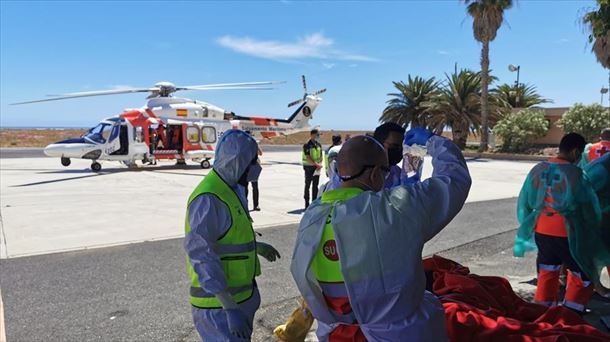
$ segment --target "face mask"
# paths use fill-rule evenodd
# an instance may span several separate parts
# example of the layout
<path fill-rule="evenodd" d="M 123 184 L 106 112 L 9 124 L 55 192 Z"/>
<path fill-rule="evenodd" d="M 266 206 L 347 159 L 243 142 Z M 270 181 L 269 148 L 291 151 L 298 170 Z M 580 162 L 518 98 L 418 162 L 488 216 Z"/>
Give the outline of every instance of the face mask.
<path fill-rule="evenodd" d="M 238 184 L 244 186 L 245 188 L 248 184 L 248 176 L 250 167 L 248 167 L 242 175 L 238 181 Z"/>
<path fill-rule="evenodd" d="M 403 151 L 402 148 L 394 147 L 393 148 L 389 148 L 387 153 L 388 155 L 388 160 L 390 165 L 396 165 L 401 161 L 403 157 L 402 155 Z"/>

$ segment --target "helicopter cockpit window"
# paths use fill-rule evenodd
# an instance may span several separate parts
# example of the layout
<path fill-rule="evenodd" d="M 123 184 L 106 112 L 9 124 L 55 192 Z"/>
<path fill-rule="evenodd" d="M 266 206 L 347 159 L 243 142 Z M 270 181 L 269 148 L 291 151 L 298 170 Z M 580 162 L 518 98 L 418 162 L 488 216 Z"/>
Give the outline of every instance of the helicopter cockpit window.
<path fill-rule="evenodd" d="M 202 134 L 202 142 L 207 143 L 215 143 L 216 141 L 216 129 L 213 127 L 209 126 L 205 126 L 201 128 Z"/>
<path fill-rule="evenodd" d="M 108 123 L 101 123 L 96 126 L 90 129 L 84 136 L 84 137 L 89 139 L 96 143 L 102 144 L 106 142 L 110 135 L 112 129 L 112 125 Z"/>
<path fill-rule="evenodd" d="M 109 141 L 111 142 L 119 136 L 120 128 L 120 126 L 118 125 L 117 125 L 113 126 L 113 127 L 109 137 Z"/>
<path fill-rule="evenodd" d="M 192 144 L 195 144 L 199 143 L 199 128 L 197 127 L 187 127 L 186 130 L 186 138 L 188 142 Z"/>

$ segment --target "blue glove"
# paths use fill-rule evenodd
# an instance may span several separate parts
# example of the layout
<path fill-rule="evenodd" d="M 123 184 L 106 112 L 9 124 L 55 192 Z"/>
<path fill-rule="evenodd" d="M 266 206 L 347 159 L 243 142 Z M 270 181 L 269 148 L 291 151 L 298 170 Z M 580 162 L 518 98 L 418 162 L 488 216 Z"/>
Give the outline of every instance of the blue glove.
<path fill-rule="evenodd" d="M 403 180 L 403 185 L 410 185 L 415 184 L 420 182 L 420 176 L 421 175 L 417 174 L 411 177 L 405 177 Z"/>
<path fill-rule="evenodd" d="M 277 258 L 281 258 L 281 257 L 278 251 L 272 246 L 268 244 L 260 242 L 257 242 L 256 245 L 257 254 L 261 255 L 263 257 L 270 262 L 274 262 Z"/>
<path fill-rule="evenodd" d="M 226 315 L 229 331 L 230 333 L 235 336 L 249 341 L 251 339 L 252 331 L 252 327 L 247 316 L 239 309 L 224 309 Z"/>
<path fill-rule="evenodd" d="M 426 129 L 421 127 L 417 127 L 411 129 L 405 134 L 404 143 L 405 144 L 410 146 L 414 144 L 424 146 L 426 146 L 427 142 L 430 137 L 434 135 L 433 133 Z"/>

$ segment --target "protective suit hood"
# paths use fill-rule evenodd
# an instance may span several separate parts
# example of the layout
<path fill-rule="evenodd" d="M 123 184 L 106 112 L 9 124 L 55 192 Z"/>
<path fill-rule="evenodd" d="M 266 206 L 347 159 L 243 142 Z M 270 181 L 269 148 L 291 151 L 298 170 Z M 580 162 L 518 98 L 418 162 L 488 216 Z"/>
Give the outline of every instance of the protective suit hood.
<path fill-rule="evenodd" d="M 217 145 L 213 168 L 216 172 L 225 182 L 231 186 L 235 186 L 240 178 L 248 168 L 257 155 L 258 146 L 256 141 L 249 135 L 241 130 L 232 129 L 225 132 Z"/>

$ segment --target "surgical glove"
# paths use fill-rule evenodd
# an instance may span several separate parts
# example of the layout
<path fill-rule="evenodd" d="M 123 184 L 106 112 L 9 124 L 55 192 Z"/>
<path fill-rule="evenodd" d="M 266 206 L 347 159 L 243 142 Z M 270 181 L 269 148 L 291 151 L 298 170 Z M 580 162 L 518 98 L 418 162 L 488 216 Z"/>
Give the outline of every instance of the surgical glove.
<path fill-rule="evenodd" d="M 411 129 L 405 134 L 404 143 L 405 144 L 410 146 L 415 144 L 416 145 L 426 146 L 428 141 L 434 134 L 428 130 L 420 127 L 416 127 Z"/>
<path fill-rule="evenodd" d="M 278 251 L 272 246 L 268 244 L 260 242 L 257 242 L 256 245 L 257 254 L 258 254 L 263 257 L 267 260 L 273 263 L 276 259 L 281 257 Z"/>
<path fill-rule="evenodd" d="M 252 332 L 252 327 L 247 316 L 239 309 L 224 309 L 226 315 L 229 331 L 234 336 L 250 341 Z"/>

